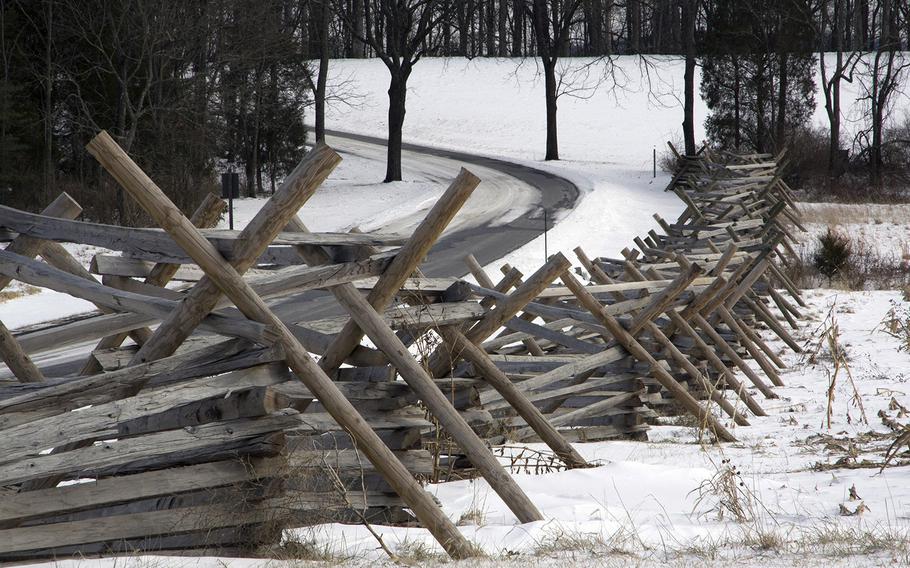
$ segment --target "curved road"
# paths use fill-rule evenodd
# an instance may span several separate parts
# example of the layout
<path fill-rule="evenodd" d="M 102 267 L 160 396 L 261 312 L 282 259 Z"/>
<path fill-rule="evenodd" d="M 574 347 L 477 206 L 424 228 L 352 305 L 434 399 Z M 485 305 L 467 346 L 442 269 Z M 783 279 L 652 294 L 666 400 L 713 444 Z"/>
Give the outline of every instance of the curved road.
<path fill-rule="evenodd" d="M 403 147 L 403 167 L 421 171 L 421 167 L 414 167 L 416 161 L 427 156 L 440 158 L 451 164 L 453 173 L 459 165 L 477 166 L 482 170 L 473 172 L 485 180 L 484 171 L 492 170 L 500 183 L 519 183 L 536 190 L 536 202 L 531 210 L 505 223 L 493 225 L 488 223 L 477 226 L 458 228 L 442 237 L 432 249 L 422 269 L 429 276 L 460 276 L 467 272 L 461 257 L 471 252 L 483 266 L 504 256 L 540 235 L 543 229 L 542 210 L 546 210 L 551 218 L 557 218 L 556 213 L 573 208 L 579 196 L 579 190 L 571 181 L 534 168 L 494 158 L 406 143 Z M 344 141 L 355 141 L 381 148 L 384 158 L 386 139 L 335 131 L 327 131 L 328 142 L 340 151 L 348 151 Z"/>
<path fill-rule="evenodd" d="M 482 179 L 482 183 L 443 236 L 431 250 L 421 268 L 429 277 L 460 276 L 467 272 L 462 258 L 472 252 L 482 265 L 491 263 L 539 236 L 543 228 L 543 208 L 554 218 L 558 212 L 573 208 L 579 196 L 578 188 L 570 181 L 534 168 L 488 157 L 410 144 L 404 144 L 403 168 L 446 184 L 453 179 L 459 168 L 464 165 Z M 306 293 L 306 297 L 282 298 L 271 304 L 276 314 L 289 321 L 304 321 L 337 315 L 343 312 L 329 293 Z M 37 354 L 34 358 L 47 376 L 63 376 L 76 372 L 96 340 Z M 384 161 L 386 146 L 385 139 L 334 131 L 328 131 L 328 142 L 340 152 L 355 154 Z M 402 230 L 419 222 L 425 213 L 424 209 L 392 223 L 393 230 Z M 0 367 L 0 380 L 10 376 L 7 369 Z"/>

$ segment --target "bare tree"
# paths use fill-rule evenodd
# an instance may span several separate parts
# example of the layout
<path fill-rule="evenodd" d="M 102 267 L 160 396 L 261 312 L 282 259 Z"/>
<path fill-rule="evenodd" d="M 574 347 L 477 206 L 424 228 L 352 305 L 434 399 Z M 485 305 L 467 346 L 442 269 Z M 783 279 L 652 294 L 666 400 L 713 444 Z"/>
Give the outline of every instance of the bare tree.
<path fill-rule="evenodd" d="M 54 44 L 55 32 L 54 23 L 58 17 L 55 13 L 53 0 L 41 0 L 39 10 L 31 9 L 20 0 L 20 12 L 29 27 L 28 33 L 40 39 L 40 56 L 35 58 L 29 65 L 42 91 L 42 103 L 41 110 L 43 127 L 42 184 L 46 199 L 51 195 L 54 184 L 53 133 L 54 125 L 55 69 L 55 53 Z"/>
<path fill-rule="evenodd" d="M 440 45 L 444 34 L 433 34 L 441 22 L 448 21 L 450 13 L 450 2 L 443 0 L 364 0 L 364 6 L 372 19 L 363 28 L 363 34 L 358 36 L 354 17 L 345 0 L 337 2 L 338 11 L 348 29 L 380 58 L 390 72 L 388 121 L 387 166 L 385 182 L 400 181 L 402 177 L 401 160 L 402 134 L 406 108 L 407 83 L 414 66 L 424 55 L 434 53 Z"/>
<path fill-rule="evenodd" d="M 546 108 L 546 121 L 547 127 L 545 160 L 559 160 L 557 117 L 557 101 L 559 94 L 559 85 L 557 79 L 557 63 L 560 56 L 568 53 L 571 29 L 577 23 L 581 0 L 531 0 L 526 6 L 533 27 L 538 57 L 540 58 L 544 73 Z"/>
<path fill-rule="evenodd" d="M 695 94 L 694 80 L 696 64 L 696 49 L 695 36 L 698 6 L 698 0 L 683 0 L 683 19 L 685 55 L 684 86 L 684 113 L 683 130 L 685 146 L 685 155 L 694 156 L 696 152 L 696 148 L 694 128 L 694 116 Z"/>
<path fill-rule="evenodd" d="M 829 9 L 829 0 L 820 0 L 817 35 L 819 42 L 819 66 L 822 90 L 825 101 L 825 109 L 829 124 L 829 141 L 828 174 L 833 177 L 838 171 L 842 171 L 843 163 L 841 156 L 841 143 L 840 139 L 842 114 L 841 107 L 841 82 L 845 80 L 852 83 L 852 72 L 859 58 L 859 52 L 851 51 L 844 57 L 844 39 L 848 22 L 852 17 L 852 11 L 848 11 L 846 0 L 833 0 L 833 15 Z M 826 28 L 830 29 L 835 56 L 835 64 L 829 75 L 825 55 L 827 45 L 825 34 Z"/>
<path fill-rule="evenodd" d="M 310 37 L 308 48 L 308 56 L 318 58 L 318 69 L 315 79 L 310 67 L 306 68 L 305 76 L 314 96 L 315 132 L 315 138 L 317 142 L 325 141 L 325 122 L 326 98 L 330 49 L 330 34 L 331 10 L 327 0 L 308 0 L 309 7 Z M 356 14 L 360 22 L 362 8 L 359 2 L 356 6 L 352 4 L 352 14 L 357 7 Z M 360 49 L 353 49 L 355 53 L 362 52 L 362 43 L 357 40 L 353 41 Z"/>
<path fill-rule="evenodd" d="M 883 153 L 883 131 L 892 106 L 893 96 L 901 91 L 905 77 L 910 71 L 910 57 L 900 50 L 900 35 L 893 32 L 895 28 L 893 21 L 894 11 L 883 8 L 890 6 L 891 0 L 879 0 L 880 30 L 878 46 L 873 53 L 861 58 L 857 68 L 863 95 L 860 100 L 864 102 L 868 128 L 858 134 L 862 145 L 866 146 L 864 150 L 868 155 L 871 181 L 876 184 L 881 184 L 884 164 Z"/>

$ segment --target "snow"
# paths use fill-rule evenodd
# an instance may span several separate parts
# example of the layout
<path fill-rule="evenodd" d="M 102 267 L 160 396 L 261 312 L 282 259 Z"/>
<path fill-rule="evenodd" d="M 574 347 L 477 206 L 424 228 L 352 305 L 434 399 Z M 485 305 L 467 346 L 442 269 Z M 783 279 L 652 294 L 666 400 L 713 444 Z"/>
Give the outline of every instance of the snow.
<path fill-rule="evenodd" d="M 891 401 L 910 408 L 909 354 L 882 324 L 890 310 L 910 310 L 901 293 L 886 291 L 850 292 L 807 290 L 807 318 L 794 335 L 814 348 L 820 328 L 831 313 L 836 318 L 840 342 L 846 349 L 857 396 L 843 370 L 834 386 L 830 429 L 826 423 L 832 361 L 823 351 L 816 361 L 789 352 L 781 342 L 767 338 L 787 362 L 777 400 L 760 400 L 769 415 L 750 419 L 750 427 L 728 425 L 740 441 L 718 447 L 704 442 L 690 426 L 667 424 L 652 428 L 648 442 L 622 441 L 576 444 L 581 454 L 600 465 L 590 469 L 532 474 L 515 472 L 515 478 L 542 510 L 548 520 L 521 525 L 482 479 L 429 486 L 453 520 L 477 516 L 480 525 L 463 525 L 462 531 L 493 558 L 452 565 L 717 566 L 874 566 L 907 563 L 910 468 L 834 468 L 840 459 L 881 462 L 891 438 L 878 413 L 906 422 Z M 680 108 L 674 97 L 649 98 L 634 60 L 620 59 L 626 89 L 614 92 L 599 90 L 587 99 L 560 98 L 560 162 L 544 163 L 543 87 L 532 62 L 425 59 L 418 63 L 411 78 L 404 136 L 407 141 L 505 158 L 568 177 L 583 191 L 577 208 L 564 216 L 548 236 L 549 253 L 582 245 L 588 254 L 613 256 L 654 225 L 652 213 L 674 220 L 681 207 L 676 197 L 663 191 L 668 175 L 652 176 L 652 150 L 679 136 Z M 453 175 L 440 164 L 432 164 L 433 176 L 405 164 L 405 182 L 379 185 L 383 165 L 355 147 L 327 184 L 301 211 L 305 222 L 314 230 L 347 230 L 351 225 L 400 231 L 441 191 Z M 330 111 L 329 128 L 379 136 L 385 135 L 386 71 L 379 61 L 336 61 L 331 73 L 353 78 L 362 104 Z M 316 542 L 341 557 L 329 564 L 375 565 L 385 559 L 372 536 L 361 526 L 324 525 L 290 531 L 287 537 Z M 277 566 L 302 564 L 275 560 L 141 556 L 127 559 L 79 560 L 41 564 L 48 566 Z M 901 210 L 878 225 L 861 216 L 843 229 L 855 233 L 861 229 L 890 249 L 910 240 Z M 389 547 L 403 552 L 423 548 L 438 553 L 439 548 L 422 528 L 374 526 Z M 0 304 L 0 320 L 36 321 L 56 300 L 43 293 Z M 542 237 L 502 259 L 529 273 L 541 265 L 544 257 Z M 743 485 L 733 484 L 741 503 L 742 519 L 720 505 L 723 494 L 711 490 L 725 473 Z M 679 62 L 662 61 L 660 91 L 680 91 L 682 67 Z M 495 207 L 497 216 L 527 214 L 528 192 L 507 196 L 515 207 Z M 261 199 L 237 201 L 237 224 L 247 221 L 261 206 Z M 487 197 L 481 197 L 461 222 L 472 222 L 485 208 Z M 824 206 L 812 206 L 820 221 L 810 226 L 813 235 L 826 226 Z M 841 516 L 840 506 L 854 512 L 861 502 L 869 509 L 860 516 Z M 856 399 L 862 400 L 868 423 L 862 421 Z M 862 501 L 848 500 L 854 486 Z M 702 104 L 695 110 L 698 117 L 706 115 Z"/>
<path fill-rule="evenodd" d="M 773 534 L 784 540 L 783 548 L 807 546 L 824 533 L 859 534 L 866 532 L 906 536 L 910 530 L 910 471 L 906 467 L 849 469 L 827 468 L 855 450 L 854 464 L 866 459 L 881 463 L 890 438 L 871 443 L 862 441 L 869 433 L 888 434 L 878 415 L 883 411 L 893 418 L 898 414 L 890 408 L 892 397 L 905 407 L 910 403 L 907 366 L 910 353 L 898 350 L 902 342 L 883 331 L 882 320 L 893 306 L 910 311 L 910 304 L 894 292 L 843 292 L 820 290 L 807 292 L 807 321 L 797 333 L 797 340 L 808 342 L 811 353 L 819 325 L 833 312 L 868 422 L 862 421 L 848 379 L 842 370 L 835 385 L 831 429 L 826 426 L 830 365 L 823 352 L 816 363 L 784 350 L 782 342 L 773 343 L 784 355 L 788 369 L 780 375 L 786 386 L 774 389 L 781 398 L 763 402 L 769 416 L 751 418 L 749 428 L 729 424 L 739 441 L 721 446 L 700 443 L 693 428 L 667 425 L 651 429 L 647 443 L 626 441 L 576 444 L 585 458 L 603 465 L 590 469 L 554 472 L 541 475 L 513 474 L 521 487 L 532 496 L 548 521 L 521 525 L 484 480 L 451 482 L 431 487 L 450 517 L 457 520 L 468 511 L 480 510 L 481 526 L 462 529 L 490 555 L 529 554 L 557 534 L 595 534 L 607 544 L 622 537 L 629 552 L 643 558 L 659 550 L 679 551 L 702 548 L 718 542 L 745 546 L 760 535 Z M 375 554 L 376 543 L 363 527 L 334 525 L 317 529 L 299 529 L 302 537 L 327 545 L 340 540 L 355 555 Z M 739 520 L 719 511 L 718 496 L 703 484 L 733 465 L 739 473 L 745 518 Z M 381 527 L 386 544 L 419 542 L 436 547 L 423 529 Z M 839 516 L 840 504 L 854 512 L 861 502 L 869 509 L 862 516 Z M 849 488 L 855 487 L 862 501 L 849 501 Z M 529 447 L 545 451 L 540 444 Z"/>
<path fill-rule="evenodd" d="M 94 310 L 95 306 L 89 302 L 61 293 L 45 289 L 40 289 L 26 285 L 18 281 L 12 281 L 0 295 L 0 320 L 11 330 L 50 320 Z M 95 253 L 108 252 L 99 247 L 80 244 L 64 243 L 63 245 L 72 256 L 87 266 Z"/>
<path fill-rule="evenodd" d="M 573 248 L 583 244 L 590 256 L 614 256 L 637 235 L 657 226 L 651 216 L 655 213 L 673 219 L 682 211 L 678 198 L 663 191 L 669 178 L 663 171 L 653 178 L 653 151 L 664 154 L 667 140 L 679 140 L 680 106 L 671 93 L 681 90 L 682 66 L 673 61 L 657 60 L 653 63 L 661 78 L 653 81 L 658 97 L 647 97 L 647 80 L 634 59 L 620 58 L 616 66 L 622 87 L 611 91 L 604 85 L 585 99 L 564 96 L 559 99 L 560 162 L 544 162 L 545 130 L 543 82 L 533 61 L 427 58 L 418 62 L 408 82 L 408 108 L 403 137 L 409 142 L 500 157 L 563 176 L 575 183 L 583 193 L 577 207 L 560 219 L 547 236 L 547 254 L 561 251 L 571 258 Z M 361 104 L 330 109 L 327 119 L 330 128 L 376 136 L 387 135 L 386 87 L 388 74 L 381 62 L 370 60 L 344 60 L 329 68 L 336 76 L 352 78 L 351 87 L 364 95 Z M 544 257 L 543 235 L 487 268 L 495 270 L 505 261 L 529 274 L 539 267 Z M 600 81 L 596 71 L 586 79 L 591 87 Z M 700 104 L 697 113 L 704 117 L 705 108 Z M 575 60 L 575 66 L 591 61 Z"/>
<path fill-rule="evenodd" d="M 817 248 L 819 239 L 829 228 L 851 240 L 851 249 L 858 254 L 866 252 L 893 266 L 901 265 L 906 267 L 910 259 L 910 226 L 906 223 L 910 215 L 910 204 L 851 204 L 829 203 L 801 203 L 807 233 L 800 244 L 801 255 L 808 259 Z"/>

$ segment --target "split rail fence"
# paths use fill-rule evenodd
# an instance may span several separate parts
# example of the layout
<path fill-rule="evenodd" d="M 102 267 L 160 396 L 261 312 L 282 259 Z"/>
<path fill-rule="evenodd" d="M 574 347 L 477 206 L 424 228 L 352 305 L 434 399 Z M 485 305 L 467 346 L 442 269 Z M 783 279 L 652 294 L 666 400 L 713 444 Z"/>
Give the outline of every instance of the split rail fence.
<path fill-rule="evenodd" d="M 765 339 L 774 334 L 793 350 L 801 350 L 786 329 L 796 327 L 804 301 L 785 273 L 801 218 L 774 156 L 713 154 L 681 159 L 669 187 L 687 206 L 675 223 L 654 216 L 663 233 L 652 230 L 615 258 L 591 258 L 577 247 L 578 269 L 560 252 L 529 276 L 505 264 L 499 278 L 486 273 L 470 254 L 464 259 L 476 285 L 457 278 L 425 278 L 418 266 L 480 181 L 464 169 L 411 235 L 310 232 L 296 215 L 341 159 L 324 144 L 312 149 L 243 231 L 214 230 L 224 204 L 210 196 L 188 220 L 104 131 L 89 143 L 88 150 L 161 228 L 126 228 L 78 221 L 80 206 L 63 193 L 39 215 L 0 206 L 0 290 L 14 280 L 93 302 L 95 314 L 13 332 L 0 323 L 0 353 L 14 379 L 0 382 L 0 561 L 156 551 L 238 555 L 277 544 L 285 528 L 325 522 L 416 523 L 428 529 L 452 558 L 478 553 L 424 487 L 425 482 L 477 475 L 484 478 L 523 523 L 544 518 L 534 503 L 513 480 L 495 448 L 509 442 L 545 442 L 559 467 L 589 466 L 570 442 L 646 436 L 648 425 L 672 415 L 691 415 L 704 436 L 729 442 L 774 393 L 784 363 Z M 47 377 L 31 357 L 90 341 L 96 343 L 77 374 Z M 71 256 L 61 241 L 93 245 L 117 252 L 96 254 L 88 268 Z M 314 319 L 307 316 L 317 292 L 333 296 L 339 315 Z"/>

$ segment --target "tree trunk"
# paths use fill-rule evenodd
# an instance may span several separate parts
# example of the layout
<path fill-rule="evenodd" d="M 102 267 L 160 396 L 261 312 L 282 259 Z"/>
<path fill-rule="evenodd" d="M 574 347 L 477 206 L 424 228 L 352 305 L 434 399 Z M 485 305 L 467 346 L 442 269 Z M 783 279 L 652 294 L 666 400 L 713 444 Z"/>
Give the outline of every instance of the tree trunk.
<path fill-rule="evenodd" d="M 696 0 L 684 0 L 685 65 L 684 78 L 685 89 L 684 100 L 684 114 L 683 129 L 685 148 L 685 155 L 694 156 L 696 152 L 694 125 L 694 116 L 695 94 L 694 80 L 696 63 L 695 38 L 695 11 L 697 7 Z"/>
<path fill-rule="evenodd" d="M 508 32 L 508 5 L 507 0 L 498 0 L 498 55 L 501 57 L 508 57 L 508 44 L 507 40 Z"/>
<path fill-rule="evenodd" d="M 640 0 L 627 0 L 627 19 L 629 38 L 630 53 L 635 54 L 640 53 L 641 48 L 640 44 L 641 36 L 641 15 Z"/>
<path fill-rule="evenodd" d="M 841 5 L 843 0 L 835 0 L 835 21 L 834 32 L 836 59 L 836 65 L 830 85 L 826 93 L 826 109 L 828 116 L 830 129 L 828 170 L 829 176 L 834 177 L 837 171 L 842 171 L 843 165 L 839 159 L 840 143 L 840 126 L 841 122 L 840 107 L 840 84 L 844 69 L 843 54 L 845 23 L 845 8 Z M 824 82 L 824 53 L 818 53 L 822 67 L 822 79 Z"/>
<path fill-rule="evenodd" d="M 521 0 L 513 0 L 513 22 L 512 45 L 512 57 L 519 57 L 523 55 L 522 51 L 524 26 L 524 2 Z"/>
<path fill-rule="evenodd" d="M 612 16 L 613 0 L 605 0 L 605 4 L 603 12 L 603 16 L 598 24 L 601 28 L 602 32 L 601 32 L 603 44 L 603 55 L 612 55 L 613 51 L 612 38 Z"/>
<path fill-rule="evenodd" d="M 7 172 L 7 164 L 6 153 L 7 145 L 7 129 L 9 113 L 9 86 L 10 64 L 10 49 L 7 45 L 6 30 L 6 3 L 2 0 L 0 0 L 0 50 L 2 50 L 3 78 L 0 105 L 0 171 Z"/>
<path fill-rule="evenodd" d="M 54 179 L 53 146 L 53 76 L 52 57 L 53 33 L 53 2 L 49 1 L 46 4 L 46 14 L 47 24 L 45 44 L 44 115 L 44 197 L 43 201 L 47 201 L 53 193 Z"/>
<path fill-rule="evenodd" d="M 330 10 L 326 4 L 327 0 L 321 0 L 320 13 L 319 40 L 320 56 L 315 97 L 315 137 L 317 142 L 325 142 L 325 105 L 326 89 L 329 61 L 329 40 Z"/>
<path fill-rule="evenodd" d="M 493 0 L 486 0 L 485 4 L 486 18 L 486 27 L 485 31 L 486 47 L 486 55 L 489 57 L 496 55 L 495 37 L 496 21 L 495 17 L 494 4 Z"/>
<path fill-rule="evenodd" d="M 387 170 L 384 182 L 401 181 L 402 177 L 401 157 L 402 149 L 402 134 L 405 115 L 406 88 L 409 71 L 405 69 L 391 70 L 390 86 L 388 90 L 389 100 L 389 110 L 388 114 L 389 130 L 387 149 Z"/>
<path fill-rule="evenodd" d="M 741 67 L 736 55 L 733 55 L 734 75 L 734 86 L 733 90 L 734 94 L 734 147 L 737 152 L 741 147 Z"/>
<path fill-rule="evenodd" d="M 752 79 L 755 86 L 755 132 L 754 151 L 760 153 L 765 152 L 765 139 L 767 130 L 765 120 L 766 101 L 769 94 L 765 90 L 765 71 L 766 61 L 762 61 L 758 67 L 757 73 Z"/>
<path fill-rule="evenodd" d="M 459 28 L 459 32 L 458 55 L 463 56 L 467 56 L 468 52 L 467 44 L 467 40 L 470 26 L 469 21 L 469 16 L 467 2 L 461 1 L 456 4 L 457 17 Z"/>
<path fill-rule="evenodd" d="M 866 49 L 866 26 L 865 24 L 867 11 L 866 0 L 854 0 L 853 19 L 853 51 L 861 51 Z"/>
<path fill-rule="evenodd" d="M 357 38 L 364 36 L 364 16 L 363 12 L 364 6 L 364 0 L 352 0 L 352 13 L 354 36 L 352 39 L 352 47 L 351 56 L 354 58 L 362 58 L 366 57 L 366 45 Z M 326 30 L 328 25 L 326 24 Z M 330 12 L 330 10 L 325 11 Z"/>
<path fill-rule="evenodd" d="M 881 46 L 891 47 L 891 43 L 893 39 L 892 33 L 893 29 L 891 0 L 879 0 L 880 12 L 880 36 L 879 41 Z"/>
<path fill-rule="evenodd" d="M 785 143 L 786 129 L 787 98 L 789 86 L 789 78 L 788 55 L 785 53 L 780 53 L 778 62 L 779 68 L 779 82 L 777 116 L 775 148 L 777 150 L 781 149 Z"/>
<path fill-rule="evenodd" d="M 883 95 L 883 86 L 880 79 L 882 50 L 878 49 L 875 54 L 872 72 L 871 103 L 871 119 L 872 139 L 870 149 L 870 172 L 872 183 L 878 185 L 881 181 L 881 171 L 883 163 L 881 149 L 884 108 L 886 101 Z M 895 52 L 889 52 L 889 70 Z"/>
<path fill-rule="evenodd" d="M 545 78 L 546 114 L 547 135 L 546 136 L 546 151 L 545 160 L 559 160 L 557 122 L 557 84 L 555 74 L 556 63 L 557 59 L 553 58 L 544 58 L 543 63 Z"/>

